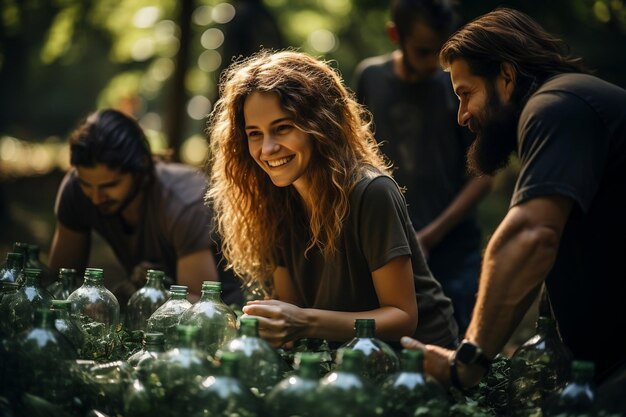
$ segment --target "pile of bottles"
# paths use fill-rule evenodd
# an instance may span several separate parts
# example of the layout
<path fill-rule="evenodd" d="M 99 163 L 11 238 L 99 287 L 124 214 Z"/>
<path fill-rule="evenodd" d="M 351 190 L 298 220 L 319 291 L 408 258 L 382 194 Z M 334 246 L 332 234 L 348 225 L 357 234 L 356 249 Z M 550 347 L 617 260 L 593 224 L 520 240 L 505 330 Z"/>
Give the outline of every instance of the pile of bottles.
<path fill-rule="evenodd" d="M 259 336 L 259 319 L 236 313 L 222 301 L 220 282 L 204 281 L 199 301 L 189 303 L 186 286 L 172 285 L 166 290 L 163 271 L 149 269 L 145 286 L 130 297 L 123 316 L 117 299 L 104 285 L 104 270 L 87 267 L 80 282 L 76 269 L 61 269 L 55 282 L 44 288 L 42 277 L 50 273 L 43 264 L 27 263 L 29 245 L 15 245 L 0 273 L 0 416 L 121 416 L 126 417 L 159 416 L 245 416 L 357 417 L 392 416 L 405 417 L 462 415 L 453 395 L 423 371 L 423 352 L 395 349 L 376 337 L 375 320 L 368 318 L 356 319 L 354 338 L 332 350 L 324 339 L 301 339 L 289 350 L 275 349 Z M 508 407 L 500 413 L 483 415 L 539 416 L 604 415 L 598 411 L 593 384 L 593 363 L 573 360 L 560 338 L 555 320 L 541 316 L 537 323 L 537 334 L 520 348 L 511 358 L 506 390 Z"/>

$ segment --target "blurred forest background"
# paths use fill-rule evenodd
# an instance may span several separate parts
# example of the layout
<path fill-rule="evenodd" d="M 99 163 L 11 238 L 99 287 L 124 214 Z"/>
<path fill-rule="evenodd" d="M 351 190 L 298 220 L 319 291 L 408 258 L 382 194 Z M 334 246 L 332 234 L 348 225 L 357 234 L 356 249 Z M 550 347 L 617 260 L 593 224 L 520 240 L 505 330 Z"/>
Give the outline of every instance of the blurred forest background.
<path fill-rule="evenodd" d="M 2 0 L 0 14 L 0 254 L 3 258 L 15 240 L 38 244 L 45 263 L 54 227 L 53 207 L 57 187 L 68 165 L 67 134 L 89 112 L 100 107 L 115 107 L 135 115 L 148 132 L 155 153 L 173 149 L 175 159 L 194 165 L 202 164 L 206 150 L 206 117 L 216 99 L 218 75 L 234 56 L 250 54 L 261 45 L 274 48 L 293 47 L 333 62 L 350 87 L 355 66 L 361 59 L 391 51 L 395 47 L 386 36 L 385 26 L 389 17 L 387 1 L 376 0 L 69 0 Z M 549 31 L 563 37 L 575 55 L 579 55 L 601 78 L 626 87 L 626 8 L 623 0 L 521 0 L 505 2 L 489 0 L 459 1 L 459 10 L 464 22 L 500 6 L 514 7 L 533 16 Z M 515 174 L 514 165 L 498 175 L 496 188 L 480 208 L 485 236 L 490 235 L 506 211 Z M 96 239 L 92 247 L 92 266 L 106 267 L 108 277 L 120 273 L 110 250 Z"/>

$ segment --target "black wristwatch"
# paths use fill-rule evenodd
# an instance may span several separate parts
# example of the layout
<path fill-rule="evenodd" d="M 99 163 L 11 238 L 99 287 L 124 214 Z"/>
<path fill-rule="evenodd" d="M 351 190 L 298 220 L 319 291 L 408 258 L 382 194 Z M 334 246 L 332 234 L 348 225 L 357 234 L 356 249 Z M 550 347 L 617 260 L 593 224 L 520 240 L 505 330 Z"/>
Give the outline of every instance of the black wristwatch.
<path fill-rule="evenodd" d="M 464 388 L 458 376 L 457 361 L 467 365 L 475 364 L 481 366 L 487 371 L 493 361 L 486 356 L 485 356 L 480 348 L 476 345 L 468 341 L 464 340 L 458 347 L 452 360 L 450 372 L 451 382 L 454 387 L 462 390 Z"/>

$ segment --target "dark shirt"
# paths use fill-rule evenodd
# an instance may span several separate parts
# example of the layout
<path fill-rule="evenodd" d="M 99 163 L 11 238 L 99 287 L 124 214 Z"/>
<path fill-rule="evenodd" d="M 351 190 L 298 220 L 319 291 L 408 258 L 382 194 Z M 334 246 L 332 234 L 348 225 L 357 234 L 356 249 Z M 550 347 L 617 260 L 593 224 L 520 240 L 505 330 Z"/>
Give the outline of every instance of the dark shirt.
<path fill-rule="evenodd" d="M 288 234 L 288 241 L 281 247 L 279 264 L 288 269 L 298 295 L 305 305 L 300 307 L 340 311 L 365 311 L 380 308 L 371 273 L 398 256 L 411 256 L 418 309 L 418 326 L 413 336 L 423 342 L 447 346 L 453 345 L 457 337 L 457 326 L 454 320 L 451 302 L 442 292 L 440 284 L 432 277 L 421 252 L 406 210 L 406 203 L 396 183 L 389 176 L 379 176 L 375 178 L 363 178 L 350 194 L 350 208 L 338 244 L 338 251 L 331 259 L 325 260 L 316 246 L 303 256 L 310 240 L 308 225 L 304 221 L 294 224 Z"/>
<path fill-rule="evenodd" d="M 521 161 L 521 170 L 511 202 L 511 207 L 533 198 L 554 195 L 561 195 L 573 200 L 574 204 L 563 233 L 555 263 L 546 280 L 546 284 L 563 339 L 577 358 L 595 361 L 598 380 L 626 357 L 626 206 L 626 91 L 593 76 L 581 74 L 562 74 L 549 79 L 531 97 L 522 112 L 518 127 L 519 138 L 518 149 Z"/>

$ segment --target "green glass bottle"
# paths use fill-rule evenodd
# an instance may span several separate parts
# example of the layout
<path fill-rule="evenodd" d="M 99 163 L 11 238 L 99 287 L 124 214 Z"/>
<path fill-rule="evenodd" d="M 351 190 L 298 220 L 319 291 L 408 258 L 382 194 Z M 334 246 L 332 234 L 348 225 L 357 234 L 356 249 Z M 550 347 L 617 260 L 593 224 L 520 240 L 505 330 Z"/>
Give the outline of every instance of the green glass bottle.
<path fill-rule="evenodd" d="M 3 331 L 10 336 L 25 330 L 32 326 L 34 315 L 34 311 L 39 308 L 49 309 L 53 297 L 41 286 L 41 271 L 37 269 L 32 269 L 26 268 L 24 271 L 24 283 L 15 292 L 3 296 L 0 306 L 0 314 Z"/>
<path fill-rule="evenodd" d="M 239 378 L 239 354 L 227 352 L 221 355 L 219 369 L 217 373 L 202 380 L 199 384 L 200 389 L 196 397 L 196 406 L 190 415 L 193 417 L 203 417 L 207 416 L 216 417 L 258 417 L 262 416 L 262 403 Z"/>
<path fill-rule="evenodd" d="M 42 272 L 42 281 L 47 282 L 52 279 L 53 279 L 51 271 L 49 267 L 41 261 L 40 256 L 40 249 L 38 245 L 34 244 L 27 244 L 27 250 L 28 256 L 25 265 L 26 268 L 31 268 L 40 269 Z"/>
<path fill-rule="evenodd" d="M 575 360 L 571 364 L 571 379 L 559 393 L 552 398 L 546 413 L 547 416 L 554 416 L 573 417 L 580 416 L 582 417 L 598 415 L 599 413 L 595 410 L 596 400 L 595 386 L 593 381 L 595 370 L 594 362 Z"/>
<path fill-rule="evenodd" d="M 362 375 L 377 384 L 382 383 L 386 377 L 395 372 L 399 369 L 399 361 L 398 357 L 392 348 L 386 343 L 375 337 L 375 319 L 355 319 L 355 337 L 341 346 L 340 348 L 362 351 L 364 358 L 364 365 L 362 369 Z"/>
<path fill-rule="evenodd" d="M 176 329 L 179 323 L 180 318 L 184 312 L 193 305 L 187 299 L 188 286 L 172 285 L 170 288 L 170 298 L 162 305 L 154 311 L 147 321 L 146 331 L 151 332 L 162 332 L 165 336 L 165 349 L 168 350 L 172 348 L 176 345 L 177 330 Z"/>
<path fill-rule="evenodd" d="M 71 310 L 74 317 L 88 335 L 96 337 L 101 337 L 113 331 L 112 327 L 118 324 L 119 320 L 120 309 L 119 304 L 114 294 L 105 287 L 103 270 L 98 268 L 86 268 L 84 276 L 84 281 L 81 287 L 77 289 L 67 298 L 71 303 Z"/>
<path fill-rule="evenodd" d="M 144 343 L 144 347 L 140 350 L 129 357 L 127 361 L 129 365 L 130 365 L 137 369 L 139 364 L 143 361 L 144 365 L 147 365 L 149 361 L 157 360 L 165 351 L 165 347 L 164 345 L 165 341 L 164 334 L 160 332 L 146 332 L 143 339 Z"/>
<path fill-rule="evenodd" d="M 275 417 L 288 417 L 292 416 L 307 417 L 313 417 L 313 411 L 316 407 L 316 391 L 319 380 L 319 371 L 321 358 L 319 354 L 313 353 L 297 353 L 294 360 L 294 364 L 296 369 L 296 374 L 288 377 L 279 382 L 270 392 L 265 399 L 265 404 L 266 414 Z"/>
<path fill-rule="evenodd" d="M 360 350 L 340 349 L 337 352 L 337 366 L 335 370 L 321 379 L 316 392 L 317 406 L 315 410 L 317 417 L 371 417 L 379 413 L 379 400 L 371 382 L 362 376 L 362 369 L 365 365 L 364 355 Z"/>
<path fill-rule="evenodd" d="M 401 367 L 399 371 L 389 376 L 381 385 L 382 407 L 386 415 L 391 415 L 399 417 L 412 417 L 419 407 L 421 415 L 435 417 L 448 415 L 449 407 L 449 402 L 445 391 L 434 378 L 424 373 L 423 368 L 423 352 L 404 349 L 401 355 Z"/>
<path fill-rule="evenodd" d="M 54 282 L 47 287 L 48 292 L 52 295 L 54 299 L 61 300 L 66 300 L 78 287 L 77 283 L 78 279 L 78 273 L 76 269 L 70 268 L 59 268 L 58 280 Z"/>
<path fill-rule="evenodd" d="M 6 256 L 6 263 L 0 269 L 0 283 L 8 282 L 13 283 L 17 282 L 21 271 L 22 271 L 23 260 L 23 256 L 21 253 L 9 252 Z"/>
<path fill-rule="evenodd" d="M 124 401 L 123 412 L 124 417 L 152 417 L 158 415 L 163 415 L 156 408 L 149 392 L 141 379 L 137 375 L 129 385 L 123 397 Z"/>
<path fill-rule="evenodd" d="M 286 365 L 279 355 L 266 341 L 259 337 L 258 326 L 258 319 L 253 317 L 241 317 L 240 321 L 239 336 L 224 344 L 220 351 L 218 351 L 217 356 L 221 357 L 222 352 L 233 352 L 239 354 L 239 365 L 241 369 L 254 370 L 254 372 L 246 372 L 240 376 L 242 380 L 250 389 L 253 393 L 259 397 L 264 397 L 282 377 L 282 374 L 285 369 Z"/>
<path fill-rule="evenodd" d="M 34 311 L 33 327 L 16 335 L 14 344 L 17 354 L 17 372 L 16 376 L 20 381 L 21 390 L 42 398 L 56 405 L 64 405 L 70 403 L 72 396 L 72 385 L 69 372 L 71 364 L 76 358 L 76 354 L 69 341 L 56 330 L 53 313 L 46 308 L 41 308 Z"/>
<path fill-rule="evenodd" d="M 65 336 L 72 345 L 76 352 L 78 357 L 80 357 L 85 338 L 85 334 L 80 326 L 71 315 L 71 302 L 67 300 L 52 300 L 51 308 L 55 314 L 55 328 L 64 336 Z"/>
<path fill-rule="evenodd" d="M 145 285 L 134 293 L 129 299 L 126 310 L 126 327 L 132 330 L 145 330 L 147 326 L 147 321 L 154 312 L 168 300 L 169 294 L 164 285 L 164 272 L 157 270 L 147 270 L 147 281 Z"/>
<path fill-rule="evenodd" d="M 144 383 L 158 407 L 161 415 L 176 416 L 188 415 L 194 411 L 195 403 L 200 387 L 200 381 L 213 373 L 213 367 L 206 354 L 197 348 L 196 342 L 198 334 L 198 329 L 192 326 L 178 325 L 176 329 L 178 335 L 175 347 L 165 352 L 159 359 L 155 360 L 147 371 Z"/>
<path fill-rule="evenodd" d="M 124 409 L 124 395 L 135 378 L 135 374 L 133 368 L 122 360 L 96 364 L 89 369 L 89 373 L 92 396 L 92 406 L 100 410 L 113 416 L 117 415 Z"/>
<path fill-rule="evenodd" d="M 207 351 L 210 355 L 214 356 L 218 349 L 225 343 L 237 337 L 237 319 L 235 314 L 221 299 L 221 283 L 212 281 L 203 281 L 201 298 L 187 310 L 183 314 L 180 319 L 180 324 L 197 326 L 199 330 L 198 347 Z"/>
<path fill-rule="evenodd" d="M 12 252 L 22 254 L 22 263 L 21 267 L 22 271 L 18 276 L 17 282 L 21 285 L 24 283 L 25 277 L 23 271 L 24 268 L 27 268 L 28 262 L 28 255 L 29 257 L 28 248 L 28 244 L 24 242 L 14 242 Z"/>
<path fill-rule="evenodd" d="M 569 369 L 572 356 L 560 337 L 555 320 L 548 317 L 540 316 L 537 321 L 536 328 L 536 334 L 516 350 L 511 357 L 510 366 L 508 391 L 509 397 L 509 414 L 514 417 L 519 416 L 526 416 L 541 413 L 547 399 L 560 390 L 565 384 L 568 378 Z"/>

